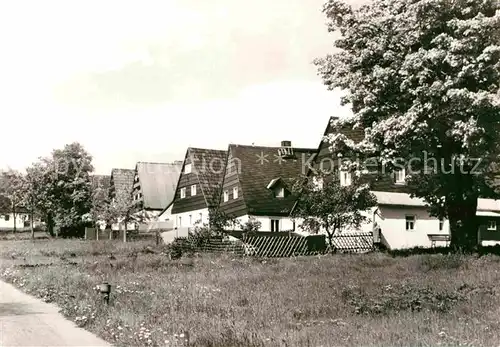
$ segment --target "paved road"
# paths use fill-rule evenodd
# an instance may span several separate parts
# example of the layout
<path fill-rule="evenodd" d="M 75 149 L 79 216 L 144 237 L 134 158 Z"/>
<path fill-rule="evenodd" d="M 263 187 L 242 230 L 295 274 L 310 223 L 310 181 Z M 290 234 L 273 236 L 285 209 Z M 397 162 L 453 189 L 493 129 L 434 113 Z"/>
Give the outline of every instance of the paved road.
<path fill-rule="evenodd" d="M 55 305 L 49 304 L 28 295 L 18 290 L 10 284 L 0 281 L 0 347 L 9 347 L 17 346 L 30 347 L 41 346 L 45 347 L 66 346 L 110 347 L 111 345 L 92 334 L 78 327 L 58 313 L 58 309 Z"/>

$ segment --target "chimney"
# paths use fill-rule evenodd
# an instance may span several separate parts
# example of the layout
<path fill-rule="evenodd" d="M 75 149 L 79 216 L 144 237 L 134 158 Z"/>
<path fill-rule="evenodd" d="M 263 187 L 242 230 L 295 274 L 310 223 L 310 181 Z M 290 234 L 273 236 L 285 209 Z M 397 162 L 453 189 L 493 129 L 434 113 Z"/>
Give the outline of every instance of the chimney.
<path fill-rule="evenodd" d="M 285 141 L 281 141 L 281 147 L 291 147 L 292 145 L 291 141 L 289 141 L 283 140 Z"/>

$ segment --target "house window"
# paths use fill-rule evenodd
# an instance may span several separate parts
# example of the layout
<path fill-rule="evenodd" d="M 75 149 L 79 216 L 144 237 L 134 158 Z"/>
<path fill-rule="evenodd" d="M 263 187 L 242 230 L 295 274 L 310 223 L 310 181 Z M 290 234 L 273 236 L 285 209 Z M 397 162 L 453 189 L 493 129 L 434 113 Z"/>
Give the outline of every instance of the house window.
<path fill-rule="evenodd" d="M 191 173 L 192 171 L 192 164 L 186 164 L 184 168 L 184 173 L 187 174 Z"/>
<path fill-rule="evenodd" d="M 191 227 L 192 223 L 192 215 L 189 215 L 189 224 Z"/>
<path fill-rule="evenodd" d="M 295 231 L 296 229 L 296 225 L 295 221 L 292 221 L 292 231 Z"/>
<path fill-rule="evenodd" d="M 497 225 L 495 220 L 490 220 L 488 221 L 487 230 L 492 231 L 496 231 L 497 229 Z"/>
<path fill-rule="evenodd" d="M 275 193 L 275 197 L 280 198 L 284 198 L 285 193 L 284 192 L 284 188 L 282 187 L 277 189 L 276 189 Z"/>
<path fill-rule="evenodd" d="M 203 223 L 203 215 L 201 212 L 199 215 L 199 219 L 200 223 Z"/>
<path fill-rule="evenodd" d="M 233 199 L 237 199 L 238 197 L 238 187 L 233 187 Z"/>
<path fill-rule="evenodd" d="M 350 186 L 351 184 L 351 172 L 344 170 L 340 170 L 339 174 L 340 178 L 340 185 L 343 186 Z"/>
<path fill-rule="evenodd" d="M 271 219 L 271 232 L 279 232 L 279 220 L 277 220 Z"/>
<path fill-rule="evenodd" d="M 4 215 L 4 219 L 5 221 L 9 221 L 10 219 L 10 215 Z"/>
<path fill-rule="evenodd" d="M 224 202 L 227 202 L 229 199 L 229 195 L 228 191 L 224 191 Z"/>
<path fill-rule="evenodd" d="M 180 215 L 178 218 L 178 227 L 182 227 L 182 218 Z"/>
<path fill-rule="evenodd" d="M 439 220 L 439 231 L 442 231 L 444 227 L 444 220 L 445 219 L 441 218 Z"/>
<path fill-rule="evenodd" d="M 399 170 L 394 171 L 395 183 L 398 184 L 405 184 L 405 180 L 406 176 L 405 169 L 403 168 L 401 169 L 397 169 Z"/>
<path fill-rule="evenodd" d="M 414 231 L 415 229 L 415 216 L 410 215 L 405 217 L 406 223 L 406 230 L 409 231 Z"/>
<path fill-rule="evenodd" d="M 191 196 L 195 196 L 197 194 L 196 185 L 192 185 L 191 188 Z"/>
<path fill-rule="evenodd" d="M 181 188 L 180 193 L 180 198 L 182 199 L 186 197 L 186 188 L 184 187 L 185 188 Z"/>

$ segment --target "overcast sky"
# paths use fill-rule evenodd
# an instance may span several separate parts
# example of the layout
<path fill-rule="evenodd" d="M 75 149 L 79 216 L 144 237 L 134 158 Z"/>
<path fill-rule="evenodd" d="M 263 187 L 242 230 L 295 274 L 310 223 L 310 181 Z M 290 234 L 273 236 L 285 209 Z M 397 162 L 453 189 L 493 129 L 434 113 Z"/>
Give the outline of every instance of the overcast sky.
<path fill-rule="evenodd" d="M 73 141 L 80 141 L 93 156 L 97 173 L 109 174 L 113 167 L 133 168 L 136 161 L 154 161 L 165 162 L 182 159 L 188 146 L 223 149 L 230 143 L 265 145 L 278 145 L 281 140 L 291 140 L 295 146 L 317 147 L 330 115 L 346 115 L 348 110 L 340 108 L 338 94 L 327 92 L 310 61 L 332 50 L 333 38 L 327 32 L 321 8 L 324 0 L 178 0 L 84 0 L 0 1 L 0 110 L 1 118 L 0 149 L 0 167 L 22 168 L 56 148 Z"/>

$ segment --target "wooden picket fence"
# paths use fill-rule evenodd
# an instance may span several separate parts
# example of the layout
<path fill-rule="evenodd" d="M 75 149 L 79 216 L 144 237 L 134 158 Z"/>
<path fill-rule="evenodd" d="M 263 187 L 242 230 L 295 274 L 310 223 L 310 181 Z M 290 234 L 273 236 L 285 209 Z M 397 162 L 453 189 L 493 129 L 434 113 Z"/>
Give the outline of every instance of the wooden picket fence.
<path fill-rule="evenodd" d="M 365 253 L 370 252 L 374 250 L 373 232 L 365 232 L 363 233 L 352 233 L 338 234 L 333 236 L 333 244 L 335 248 L 335 251 L 345 253 Z"/>
<path fill-rule="evenodd" d="M 244 249 L 246 255 L 262 257 L 281 257 L 304 256 L 323 254 L 326 250 L 325 237 L 321 235 L 304 237 L 300 236 L 267 237 L 265 236 L 248 236 L 242 239 Z"/>

